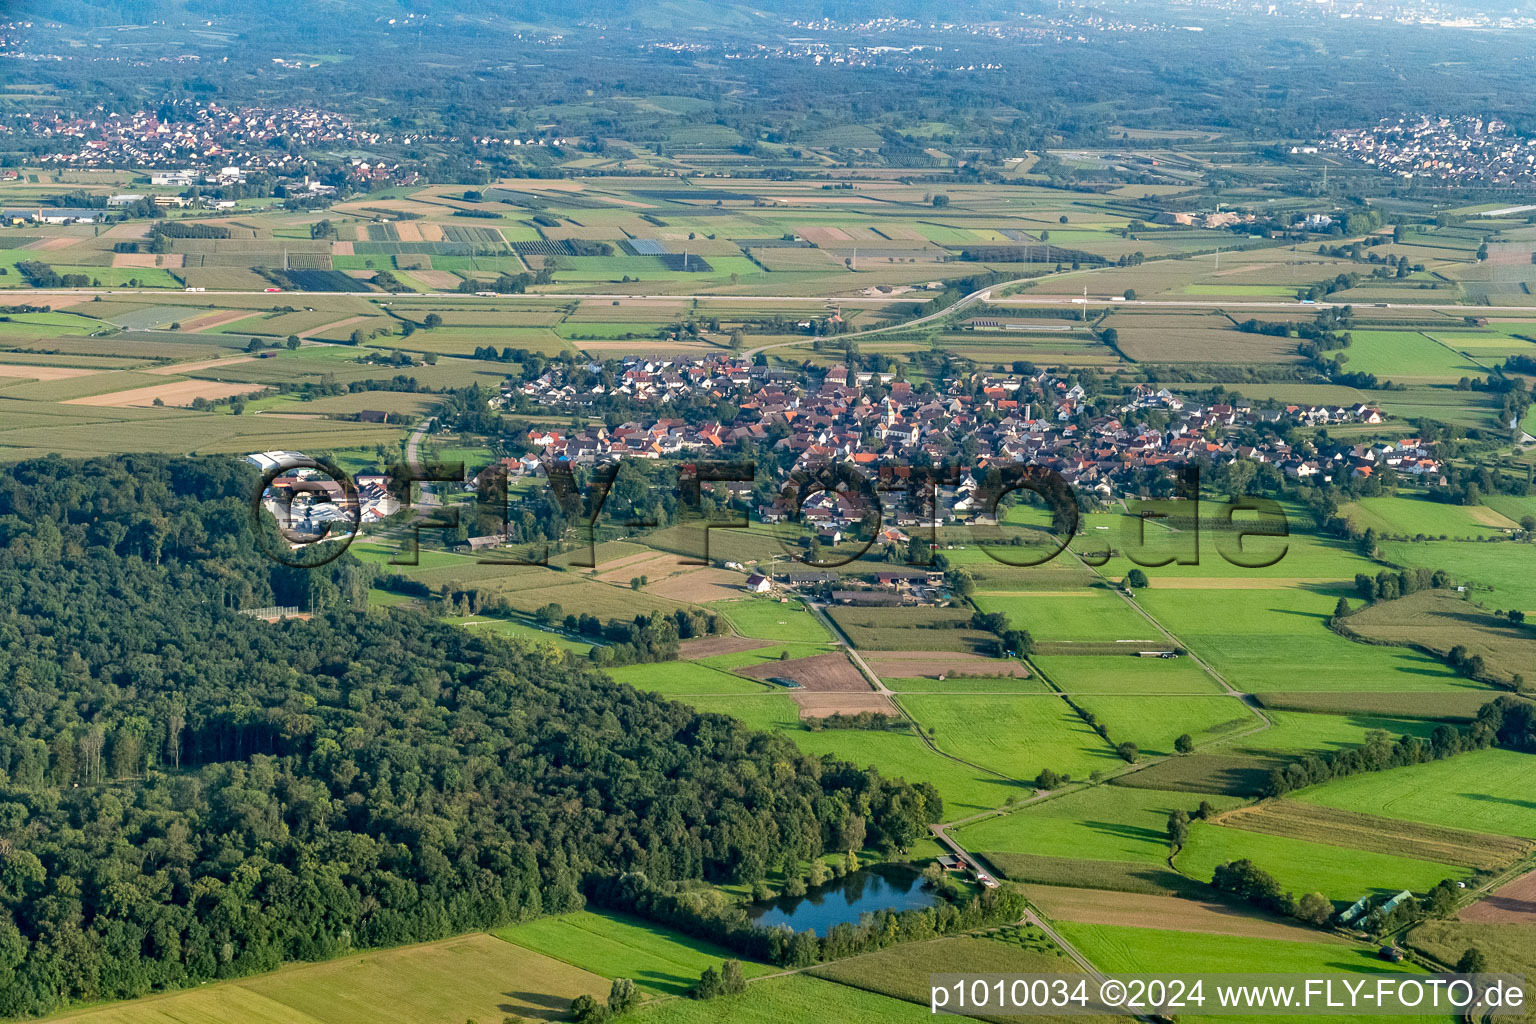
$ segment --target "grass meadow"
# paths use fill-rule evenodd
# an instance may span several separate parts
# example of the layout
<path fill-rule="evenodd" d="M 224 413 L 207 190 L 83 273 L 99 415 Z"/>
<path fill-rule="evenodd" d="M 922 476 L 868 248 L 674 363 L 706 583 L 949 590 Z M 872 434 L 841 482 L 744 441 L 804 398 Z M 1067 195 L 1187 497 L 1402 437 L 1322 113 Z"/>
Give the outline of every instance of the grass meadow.
<path fill-rule="evenodd" d="M 1383 557 L 1392 562 L 1407 566 L 1447 570 L 1458 583 L 1473 585 L 1472 597 L 1480 603 L 1493 608 L 1515 608 L 1536 612 L 1536 546 L 1506 542 L 1464 543 L 1435 541 L 1422 543 L 1406 542 L 1382 542 L 1381 549 Z"/>
<path fill-rule="evenodd" d="M 666 696 L 733 694 L 768 694 L 777 688 L 695 662 L 663 662 L 632 665 L 606 669 L 607 674 L 619 682 Z"/>
<path fill-rule="evenodd" d="M 1007 594 L 979 590 L 974 598 L 975 605 L 985 612 L 1001 612 L 1007 616 L 1011 625 L 1028 630 L 1035 639 L 1048 642 L 1109 641 L 1126 640 L 1155 642 L 1161 638 L 1158 631 L 1121 598 L 1106 588 L 1086 587 L 1075 591 Z"/>
<path fill-rule="evenodd" d="M 747 992 L 706 1002 L 684 999 L 667 1001 L 641 1010 L 630 1018 L 637 1024 L 784 1024 L 788 1021 L 824 1020 L 858 1022 L 862 1024 L 906 1024 L 928 1016 L 927 1010 L 902 1000 L 798 973 L 751 984 Z"/>
<path fill-rule="evenodd" d="M 1321 805 L 1503 835 L 1536 838 L 1536 755 L 1503 749 L 1491 749 L 1466 753 L 1439 761 L 1339 779 L 1292 794 L 1292 798 Z"/>
<path fill-rule="evenodd" d="M 1141 594 L 1142 605 L 1237 688 L 1244 691 L 1283 690 L 1415 691 L 1474 688 L 1478 685 L 1459 677 L 1438 661 L 1407 649 L 1358 644 L 1330 632 L 1325 625 L 1341 591 L 1324 588 L 1301 588 L 1223 591 L 1158 589 L 1154 586 Z"/>
<path fill-rule="evenodd" d="M 1062 699 L 1054 696 L 962 695 L 907 694 L 898 701 L 929 732 L 937 746 L 947 753 L 1020 780 L 1032 779 L 1044 768 L 1081 778 L 1095 770 L 1115 768 L 1123 763 Z"/>
<path fill-rule="evenodd" d="M 1395 535 L 1481 539 L 1487 537 L 1502 537 L 1510 530 L 1518 528 L 1518 524 L 1488 506 L 1466 506 L 1435 502 L 1423 497 L 1401 494 L 1366 498 L 1341 508 L 1339 512 L 1361 529 L 1374 528 L 1380 533 Z"/>
<path fill-rule="evenodd" d="M 496 931 L 499 938 L 607 978 L 630 977 L 646 993 L 654 995 L 685 995 L 705 968 L 717 967 L 725 959 L 741 957 L 703 941 L 679 934 L 646 921 L 614 913 L 587 911 L 540 919 Z M 772 970 L 768 966 L 743 960 L 743 973 L 750 978 Z"/>
<path fill-rule="evenodd" d="M 1209 882 L 1217 865 L 1246 857 L 1276 878 L 1282 887 L 1297 897 L 1315 891 L 1336 902 L 1351 903 L 1370 892 L 1427 891 L 1444 879 L 1463 880 L 1473 874 L 1468 868 L 1227 827 L 1206 822 L 1191 824 L 1188 840 L 1174 860 L 1174 867 L 1194 879 Z"/>
<path fill-rule="evenodd" d="M 1263 973 L 1292 973 L 1319 976 L 1343 974 L 1422 974 L 1422 969 L 1408 963 L 1393 964 L 1379 959 L 1376 947 L 1352 946 L 1323 942 L 1312 943 L 1243 936 L 1223 936 L 1216 940 L 1208 934 L 1110 925 L 1060 923 L 1061 934 L 1103 971 L 1122 974 Z M 1205 1018 L 1179 1014 L 1180 1021 L 1267 1022 L 1273 1017 L 1218 1016 Z M 1453 1018 L 1445 1016 L 1334 1018 L 1344 1020 L 1448 1022 Z"/>
<path fill-rule="evenodd" d="M 1352 332 L 1353 344 L 1343 352 L 1347 355 L 1346 370 L 1371 373 L 1381 379 L 1397 382 L 1453 382 L 1464 376 L 1486 375 L 1488 368 L 1418 331 L 1356 330 Z"/>
<path fill-rule="evenodd" d="M 811 975 L 918 1004 L 926 1014 L 929 996 L 928 979 L 930 973 L 1006 973 L 1077 974 L 1081 969 L 1037 928 L 1028 926 L 999 928 L 983 936 L 964 936 L 904 945 L 815 967 Z M 1058 1024 L 1107 1024 L 1112 1018 L 1085 1015 L 1068 1017 L 1035 1017 L 1031 1019 Z M 1004 1020 L 1008 1018 L 982 1016 L 980 1020 Z"/>
<path fill-rule="evenodd" d="M 797 598 L 786 604 L 767 598 L 756 598 L 747 600 L 714 602 L 709 607 L 723 615 L 742 636 L 769 640 L 826 643 L 831 639 L 819 621 Z"/>
<path fill-rule="evenodd" d="M 1115 743 L 1130 740 L 1138 746 L 1143 756 L 1165 756 L 1174 754 L 1174 741 L 1181 734 L 1189 734 L 1198 746 L 1228 734 L 1263 726 L 1263 721 L 1239 700 L 1231 696 L 1165 696 L 1086 695 L 1075 699 L 1080 706 L 1093 713 L 1101 724 L 1105 725 Z"/>
<path fill-rule="evenodd" d="M 766 662 L 782 660 L 783 656 L 793 659 L 814 656 L 835 650 L 835 646 L 828 644 L 789 642 L 780 642 L 751 650 L 735 652 L 699 659 L 694 663 L 723 671 L 730 671 L 762 664 Z"/>
<path fill-rule="evenodd" d="M 1039 655 L 1031 658 L 1032 662 L 1064 691 L 1074 694 L 1210 694 L 1222 692 L 1220 686 L 1191 658 L 1142 658 L 1126 655 Z"/>
<path fill-rule="evenodd" d="M 1170 850 L 1166 830 L 1167 816 L 1176 808 L 1194 812 L 1202 798 L 1210 800 L 1220 811 L 1236 806 L 1242 801 L 1228 797 L 1203 797 L 1186 793 L 1111 786 L 1098 786 L 1069 793 L 967 826 L 955 833 L 964 847 L 986 853 L 999 852 L 1155 864 L 1165 860 Z"/>

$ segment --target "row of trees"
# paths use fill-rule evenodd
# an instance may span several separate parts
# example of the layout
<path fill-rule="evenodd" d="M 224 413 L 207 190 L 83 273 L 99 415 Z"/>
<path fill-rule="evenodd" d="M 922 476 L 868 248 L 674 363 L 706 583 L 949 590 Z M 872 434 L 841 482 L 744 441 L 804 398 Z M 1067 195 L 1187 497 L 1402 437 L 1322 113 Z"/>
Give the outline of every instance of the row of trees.
<path fill-rule="evenodd" d="M 1472 750 L 1485 749 L 1496 744 L 1520 750 L 1536 751 L 1536 704 L 1505 694 L 1482 706 L 1473 722 L 1463 728 L 1448 723 L 1437 726 L 1427 741 L 1419 737 L 1405 735 L 1394 741 L 1384 730 L 1371 730 L 1361 746 L 1307 757 L 1270 772 L 1265 790 L 1267 796 L 1280 796 L 1292 791 L 1347 776 L 1434 761 Z"/>
<path fill-rule="evenodd" d="M 1447 571 L 1422 568 L 1410 568 L 1398 571 L 1382 570 L 1374 576 L 1367 573 L 1357 573 L 1354 578 L 1355 589 L 1361 598 L 1369 603 L 1381 600 L 1392 600 L 1428 589 L 1443 589 L 1451 585 L 1452 579 Z M 1358 543 L 1363 554 L 1373 558 L 1378 549 L 1379 541 L 1372 528 L 1367 530 Z"/>

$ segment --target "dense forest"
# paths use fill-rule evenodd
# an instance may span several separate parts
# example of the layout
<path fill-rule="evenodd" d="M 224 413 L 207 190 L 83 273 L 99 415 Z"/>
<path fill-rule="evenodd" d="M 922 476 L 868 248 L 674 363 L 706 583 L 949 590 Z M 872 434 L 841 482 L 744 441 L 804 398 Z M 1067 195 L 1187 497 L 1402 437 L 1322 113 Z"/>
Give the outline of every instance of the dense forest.
<path fill-rule="evenodd" d="M 857 845 L 893 849 L 911 843 L 934 813 L 921 789 L 799 753 L 790 742 L 614 684 L 577 659 L 473 635 L 418 613 L 363 611 L 369 572 L 348 556 L 313 571 L 281 568 L 257 553 L 248 507 L 255 471 L 231 461 L 136 456 L 110 460 L 21 462 L 0 477 L 0 723 L 0 1015 L 39 1014 L 72 1000 L 119 998 L 272 968 L 285 961 L 436 937 L 580 906 L 584 890 L 634 870 L 656 880 L 753 879 L 794 859 Z M 266 623 L 238 610 L 280 602 L 315 606 L 314 619 Z"/>

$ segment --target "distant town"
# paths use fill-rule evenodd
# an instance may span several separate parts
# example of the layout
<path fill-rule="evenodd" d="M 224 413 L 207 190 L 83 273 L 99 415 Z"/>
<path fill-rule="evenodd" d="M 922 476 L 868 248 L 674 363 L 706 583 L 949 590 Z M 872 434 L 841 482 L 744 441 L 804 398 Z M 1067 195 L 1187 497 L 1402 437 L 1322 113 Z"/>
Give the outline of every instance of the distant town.
<path fill-rule="evenodd" d="M 1424 114 L 1383 121 L 1370 128 L 1335 129 L 1319 144 L 1323 150 L 1342 154 L 1383 171 L 1405 178 L 1424 178 L 1466 185 L 1490 185 L 1528 183 L 1536 179 L 1536 137 L 1522 136 L 1501 120 L 1469 116 L 1437 117 Z"/>

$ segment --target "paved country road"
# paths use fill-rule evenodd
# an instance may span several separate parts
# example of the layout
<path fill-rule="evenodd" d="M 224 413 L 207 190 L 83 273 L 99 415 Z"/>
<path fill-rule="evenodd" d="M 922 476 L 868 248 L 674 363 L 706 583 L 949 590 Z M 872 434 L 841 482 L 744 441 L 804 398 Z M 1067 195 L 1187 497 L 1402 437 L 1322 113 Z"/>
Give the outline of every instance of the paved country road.
<path fill-rule="evenodd" d="M 406 465 L 419 470 L 422 466 L 420 458 L 420 444 L 433 422 L 433 417 L 427 417 L 416 426 L 407 439 L 405 453 Z M 420 481 L 418 485 L 420 492 L 419 505 L 434 505 L 439 503 L 428 482 Z"/>

